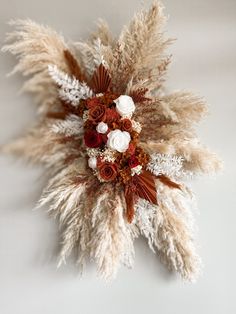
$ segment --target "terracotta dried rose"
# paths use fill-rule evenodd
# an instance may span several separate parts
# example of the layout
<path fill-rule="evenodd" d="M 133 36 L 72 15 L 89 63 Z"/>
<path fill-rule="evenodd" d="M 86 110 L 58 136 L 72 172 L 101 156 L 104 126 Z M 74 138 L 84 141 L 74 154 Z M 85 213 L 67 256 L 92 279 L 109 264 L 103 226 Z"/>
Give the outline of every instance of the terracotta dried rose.
<path fill-rule="evenodd" d="M 117 176 L 117 168 L 116 164 L 107 162 L 106 162 L 99 164 L 99 173 L 101 178 L 105 181 L 110 181 L 114 180 Z"/>
<path fill-rule="evenodd" d="M 89 119 L 90 119 L 95 122 L 105 121 L 106 113 L 106 107 L 104 105 L 98 104 L 99 105 L 95 105 L 95 106 L 90 108 L 89 113 Z"/>
<path fill-rule="evenodd" d="M 84 141 L 86 146 L 92 148 L 97 148 L 101 146 L 103 142 L 103 140 L 101 134 L 93 130 L 88 130 L 84 135 Z"/>
<path fill-rule="evenodd" d="M 132 123 L 130 119 L 124 118 L 126 119 L 122 119 L 120 122 L 122 131 L 123 130 L 124 131 L 130 132 L 132 129 Z"/>

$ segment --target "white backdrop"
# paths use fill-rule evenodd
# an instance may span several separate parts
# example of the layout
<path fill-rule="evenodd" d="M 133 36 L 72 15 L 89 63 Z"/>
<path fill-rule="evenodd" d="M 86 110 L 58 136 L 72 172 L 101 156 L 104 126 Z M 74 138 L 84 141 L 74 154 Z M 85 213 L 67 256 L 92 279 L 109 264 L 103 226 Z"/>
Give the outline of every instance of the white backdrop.
<path fill-rule="evenodd" d="M 235 297 L 235 267 L 236 263 L 235 244 L 236 203 L 235 198 L 236 151 L 235 147 L 236 115 L 235 93 L 236 89 L 236 0 L 165 0 L 166 12 L 170 17 L 167 28 L 169 36 L 179 38 L 170 49 L 174 56 L 167 84 L 168 89 L 190 89 L 205 97 L 210 104 L 211 114 L 200 126 L 199 133 L 202 140 L 218 153 L 225 161 L 225 172 L 213 179 L 203 178 L 196 181 L 193 185 L 198 199 L 199 213 L 195 213 L 199 237 L 199 250 L 205 265 L 202 276 L 196 284 L 185 284 L 176 276 L 170 275 L 142 240 L 136 242 L 136 262 L 133 270 L 121 269 L 115 282 L 108 285 L 96 278 L 95 269 L 89 265 L 86 275 L 80 280 L 75 266 L 72 265 L 56 270 L 56 254 L 58 247 L 58 232 L 56 223 L 48 218 L 44 211 L 32 211 L 42 186 L 38 179 L 41 170 L 26 166 L 24 162 L 3 156 L 0 157 L 0 314 L 88 314 L 92 313 L 115 314 L 126 313 L 197 314 L 201 313 L 212 314 L 236 314 Z M 101 16 L 108 21 L 116 34 L 140 6 L 140 1 L 74 0 L 36 0 L 1 0 L 0 19 L 0 44 L 9 28 L 5 23 L 12 18 L 30 18 L 42 23 L 48 24 L 72 39 L 84 38 L 94 27 L 94 21 Z M 20 133 L 34 117 L 34 106 L 28 96 L 17 94 L 22 82 L 20 76 L 6 79 L 5 74 L 10 71 L 15 61 L 9 55 L 0 55 L 0 145 Z M 151 1 L 143 1 L 147 6 Z"/>

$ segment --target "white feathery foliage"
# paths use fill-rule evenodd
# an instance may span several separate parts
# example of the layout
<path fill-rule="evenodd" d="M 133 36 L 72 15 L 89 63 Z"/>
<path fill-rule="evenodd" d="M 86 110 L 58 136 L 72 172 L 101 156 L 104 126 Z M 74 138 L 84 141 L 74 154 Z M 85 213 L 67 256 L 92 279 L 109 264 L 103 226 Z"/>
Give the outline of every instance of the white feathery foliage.
<path fill-rule="evenodd" d="M 88 76 L 91 77 L 96 69 L 101 63 L 107 68 L 109 68 L 109 59 L 112 58 L 112 50 L 111 46 L 105 46 L 102 42 L 100 38 L 99 37 L 95 39 L 90 43 L 82 42 L 77 42 L 74 44 L 80 54 L 79 56 Z"/>
<path fill-rule="evenodd" d="M 160 202 L 166 206 L 169 210 L 170 212 L 175 214 L 182 218 L 186 223 L 191 231 L 194 232 L 194 225 L 193 212 L 196 212 L 197 208 L 197 206 L 195 196 L 191 189 L 186 185 L 182 183 L 181 185 L 181 189 L 172 189 L 162 184 L 158 184 L 157 187 L 157 192 L 158 202 Z"/>
<path fill-rule="evenodd" d="M 147 169 L 152 172 L 155 176 L 161 175 L 165 175 L 171 178 L 183 178 L 192 174 L 190 173 L 186 173 L 186 171 L 184 171 L 183 166 L 184 159 L 182 156 L 178 156 L 169 154 L 163 154 L 155 153 L 150 155 L 150 161 L 147 166 Z"/>
<path fill-rule="evenodd" d="M 103 64 L 107 69 L 108 67 L 108 65 L 104 58 L 103 52 L 104 46 L 103 46 L 100 38 L 96 38 L 93 43 L 94 51 L 94 62 L 97 67 L 101 64 Z"/>
<path fill-rule="evenodd" d="M 80 100 L 82 99 L 86 99 L 92 96 L 93 94 L 92 90 L 89 88 L 85 82 L 81 82 L 75 78 L 70 76 L 62 71 L 60 71 L 56 65 L 49 65 L 48 68 L 49 73 L 52 78 L 60 88 L 59 93 L 60 97 L 64 100 L 71 103 L 72 105 L 76 106 L 78 105 Z"/>
<path fill-rule="evenodd" d="M 51 128 L 52 132 L 56 133 L 57 134 L 62 134 L 69 137 L 70 136 L 80 136 L 84 133 L 83 124 L 83 119 L 73 114 L 71 114 L 67 116 L 65 120 L 60 121 L 53 124 Z"/>
<path fill-rule="evenodd" d="M 135 222 L 140 231 L 148 240 L 150 248 L 159 255 L 163 263 L 167 265 L 170 270 L 173 270 L 179 273 L 183 279 L 194 281 L 196 280 L 201 269 L 201 262 L 193 244 L 194 232 L 192 228 L 192 217 L 189 208 L 189 204 L 192 200 L 187 195 L 176 189 L 174 190 L 167 188 L 162 184 L 157 188 L 158 205 L 154 205 L 142 199 L 139 200 L 136 207 L 138 215 L 135 219 Z"/>
<path fill-rule="evenodd" d="M 154 240 L 155 232 L 153 225 L 154 218 L 156 215 L 156 207 L 154 206 L 150 203 L 141 198 L 140 198 L 136 204 L 135 207 L 135 214 L 133 222 L 133 224 L 137 226 L 140 232 L 144 237 L 148 239 L 148 243 L 150 248 L 154 253 L 155 251 L 153 244 Z"/>
<path fill-rule="evenodd" d="M 48 211 L 52 214 L 54 213 L 58 216 L 60 216 L 62 211 L 67 205 L 66 200 L 72 195 L 75 190 L 76 185 L 71 183 L 71 182 L 68 178 L 71 173 L 72 169 L 74 170 L 74 166 L 73 164 L 73 168 L 71 166 L 63 169 L 57 174 L 49 180 L 48 184 L 44 190 L 36 208 L 38 208 L 50 203 L 50 206 Z M 60 219 L 62 223 L 64 219 Z M 79 189 L 81 189 L 81 186 L 79 186 Z M 57 209 L 61 209 L 58 212 Z M 71 205 L 72 203 L 68 204 Z"/>

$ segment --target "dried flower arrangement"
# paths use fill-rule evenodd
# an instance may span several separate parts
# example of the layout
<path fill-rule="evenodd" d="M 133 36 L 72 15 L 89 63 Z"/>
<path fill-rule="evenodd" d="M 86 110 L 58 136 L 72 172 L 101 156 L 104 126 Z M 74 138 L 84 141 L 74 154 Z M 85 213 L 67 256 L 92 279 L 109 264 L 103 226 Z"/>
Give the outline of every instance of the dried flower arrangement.
<path fill-rule="evenodd" d="M 113 278 L 121 264 L 131 267 L 134 259 L 134 239 L 141 235 L 147 238 L 150 248 L 157 253 L 168 268 L 177 272 L 185 279 L 192 280 L 196 278 L 200 268 L 200 261 L 194 249 L 191 212 L 190 208 L 194 202 L 193 194 L 184 181 L 195 174 L 212 172 L 219 169 L 220 163 L 216 155 L 200 144 L 195 133 L 194 126 L 206 112 L 206 106 L 203 99 L 186 92 L 164 93 L 163 82 L 171 57 L 164 52 L 171 40 L 165 38 L 162 29 L 165 19 L 161 5 L 155 2 L 148 11 L 144 9 L 134 16 L 128 27 L 124 27 L 118 39 L 113 38 L 106 23 L 100 21 L 97 31 L 85 42 L 66 43 L 63 37 L 47 27 L 39 25 L 30 20 L 18 20 L 11 23 L 17 29 L 7 36 L 8 43 L 2 49 L 18 56 L 18 63 L 12 73 L 19 72 L 29 77 L 22 89 L 33 94 L 38 102 L 38 122 L 25 136 L 4 147 L 4 151 L 26 156 L 31 161 L 44 164 L 47 172 L 51 177 L 39 202 L 39 207 L 49 203 L 49 213 L 58 218 L 62 232 L 62 242 L 59 265 L 73 252 L 77 252 L 77 261 L 82 267 L 89 258 L 97 263 L 99 273 L 106 278 Z"/>

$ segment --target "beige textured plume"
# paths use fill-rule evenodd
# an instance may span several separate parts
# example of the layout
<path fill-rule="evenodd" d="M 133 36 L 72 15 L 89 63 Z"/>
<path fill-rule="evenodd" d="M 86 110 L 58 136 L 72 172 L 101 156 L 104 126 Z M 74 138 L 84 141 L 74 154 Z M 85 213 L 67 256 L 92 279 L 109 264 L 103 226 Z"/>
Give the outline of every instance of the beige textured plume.
<path fill-rule="evenodd" d="M 11 74 L 18 72 L 22 73 L 24 76 L 28 76 L 30 78 L 23 84 L 23 91 L 34 93 L 37 103 L 41 106 L 39 110 L 43 112 L 53 105 L 57 96 L 57 89 L 48 74 L 48 64 L 56 64 L 63 70 L 68 71 L 68 68 L 64 58 L 63 51 L 68 49 L 63 37 L 47 26 L 43 26 L 36 23 L 31 20 L 14 20 L 10 22 L 11 26 L 15 27 L 15 31 L 7 35 L 6 40 L 7 44 L 3 48 L 3 52 L 7 51 L 18 57 L 18 62 Z"/>
<path fill-rule="evenodd" d="M 130 80 L 135 84 L 142 80 L 142 87 L 148 87 L 150 93 L 153 89 L 157 89 L 162 79 L 162 75 L 166 70 L 166 68 L 169 62 L 169 56 L 164 54 L 164 50 L 172 41 L 164 38 L 162 31 L 166 18 L 163 14 L 163 8 L 161 4 L 154 3 L 149 10 L 143 10 L 135 15 L 129 25 L 124 27 L 118 40 L 114 52 L 114 57 L 113 62 L 110 66 L 114 82 L 116 87 L 121 93 L 125 91 L 126 87 Z"/>

